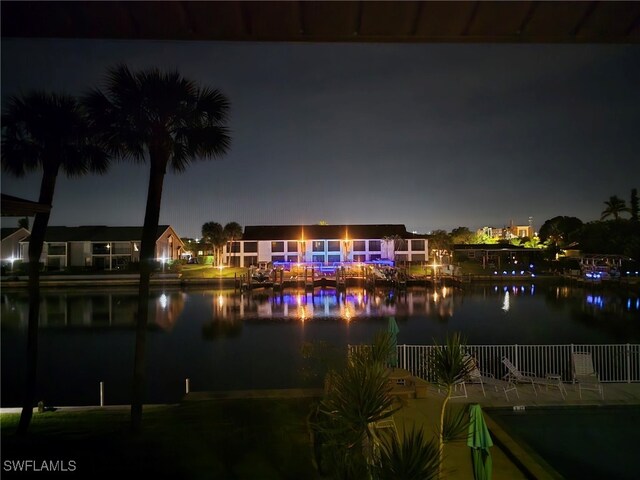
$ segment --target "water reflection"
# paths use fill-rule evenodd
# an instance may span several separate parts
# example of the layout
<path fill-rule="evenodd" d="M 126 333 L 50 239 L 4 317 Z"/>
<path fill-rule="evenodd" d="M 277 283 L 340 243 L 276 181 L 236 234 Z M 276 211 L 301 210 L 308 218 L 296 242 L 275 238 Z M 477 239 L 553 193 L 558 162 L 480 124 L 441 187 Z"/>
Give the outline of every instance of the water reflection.
<path fill-rule="evenodd" d="M 213 320 L 246 319 L 279 319 L 298 320 L 302 322 L 318 319 L 335 318 L 349 322 L 364 318 L 395 315 L 404 316 L 425 315 L 429 316 L 434 315 L 446 318 L 453 316 L 455 308 L 453 289 L 445 287 L 432 292 L 425 289 L 419 289 L 407 291 L 382 290 L 370 291 L 355 289 L 340 291 L 331 288 L 317 289 L 312 292 L 298 291 L 288 291 L 272 294 L 249 292 L 239 294 L 233 291 L 210 291 L 213 303 Z"/>
<path fill-rule="evenodd" d="M 335 356 L 343 359 L 347 344 L 369 343 L 376 332 L 387 328 L 389 316 L 394 315 L 399 325 L 398 344 L 431 344 L 453 331 L 462 331 L 470 344 L 574 344 L 640 343 L 640 305 L 637 294 L 541 283 L 535 287 L 530 284 L 508 285 L 465 285 L 461 288 L 413 289 L 406 291 L 349 289 L 343 293 L 334 289 L 296 290 L 275 293 L 267 290 L 241 293 L 230 290 L 197 289 L 152 291 L 148 348 L 149 402 L 175 403 L 184 395 L 184 378 L 191 378 L 193 390 L 242 390 L 256 388 L 289 388 L 302 386 L 299 373 L 308 366 L 309 345 L 323 345 L 323 356 Z M 96 289 L 47 291 L 43 293 L 40 341 L 42 355 L 39 396 L 59 405 L 96 404 L 99 382 L 104 381 L 108 392 L 108 403 L 128 403 L 135 338 L 136 289 L 112 289 L 100 291 Z M 0 317 L 2 321 L 2 406 L 18 406 L 24 375 L 24 355 L 28 309 L 27 292 L 2 291 Z"/>
<path fill-rule="evenodd" d="M 616 320 L 640 312 L 640 299 L 626 292 L 614 293 L 602 291 L 592 291 L 565 285 L 552 286 L 537 292 L 535 285 L 486 285 L 461 288 L 442 287 L 435 289 L 416 288 L 404 291 L 351 289 L 340 291 L 334 288 L 317 289 L 313 291 L 293 290 L 274 292 L 266 290 L 240 293 L 233 290 L 160 291 L 152 294 L 149 323 L 153 327 L 168 331 L 172 330 L 183 317 L 184 305 L 195 295 L 202 297 L 210 304 L 209 314 L 199 308 L 195 314 L 199 319 L 205 313 L 204 338 L 239 335 L 242 330 L 242 321 L 262 320 L 307 322 L 324 319 L 339 319 L 348 324 L 366 319 L 387 317 L 410 318 L 424 317 L 436 319 L 445 324 L 465 310 L 463 302 L 483 298 L 482 310 L 520 318 L 526 297 L 542 296 L 548 307 L 558 312 L 569 309 L 575 319 L 595 319 L 609 315 Z M 111 327 L 134 328 L 137 309 L 137 292 L 133 290 L 114 290 L 106 292 L 90 290 L 68 291 L 64 290 L 43 292 L 41 303 L 40 328 L 106 328 Z M 27 328 L 28 300 L 25 292 L 2 294 L 1 315 L 3 328 Z"/>
<path fill-rule="evenodd" d="M 100 292 L 90 291 L 51 291 L 41 294 L 40 318 L 39 322 L 40 328 L 69 328 L 82 327 L 87 328 L 116 327 L 131 328 L 135 327 L 135 318 L 137 313 L 138 297 L 137 292 L 129 291 Z M 184 308 L 186 296 L 185 292 L 161 292 L 151 298 L 149 312 L 149 322 L 151 326 L 169 331 L 174 327 Z M 26 293 L 3 294 L 0 312 L 3 328 L 26 328 L 28 321 L 28 298 Z"/>
<path fill-rule="evenodd" d="M 508 290 L 504 293 L 504 297 L 502 309 L 504 312 L 508 312 L 510 308 L 509 296 L 509 292 Z"/>
<path fill-rule="evenodd" d="M 640 312 L 640 299 L 637 293 L 633 294 L 624 291 L 616 292 L 601 290 L 594 290 L 578 288 L 573 288 L 565 285 L 555 287 L 555 289 L 549 291 L 555 294 L 553 299 L 547 298 L 553 303 L 572 303 L 581 305 L 581 311 L 595 315 L 599 315 L 605 313 L 622 316 L 632 313 Z"/>

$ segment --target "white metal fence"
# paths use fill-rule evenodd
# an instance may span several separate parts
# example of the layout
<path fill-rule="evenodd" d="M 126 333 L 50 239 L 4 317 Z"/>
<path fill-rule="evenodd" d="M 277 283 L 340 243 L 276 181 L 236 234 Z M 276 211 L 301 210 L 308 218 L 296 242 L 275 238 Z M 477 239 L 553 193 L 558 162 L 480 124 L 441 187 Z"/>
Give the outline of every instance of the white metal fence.
<path fill-rule="evenodd" d="M 465 345 L 466 351 L 475 357 L 481 370 L 500 378 L 506 374 L 506 368 L 501 360 L 505 355 L 520 371 L 533 373 L 543 377 L 547 374 L 556 374 L 561 376 L 564 382 L 572 382 L 571 353 L 576 352 L 586 352 L 592 355 L 594 368 L 599 374 L 602 382 L 640 382 L 640 344 L 612 344 L 596 345 L 576 344 L 554 345 L 519 345 Z M 428 381 L 435 381 L 428 370 L 426 360 L 434 345 L 397 345 L 398 367 L 403 368 Z M 356 349 L 359 345 L 350 345 L 349 349 Z"/>

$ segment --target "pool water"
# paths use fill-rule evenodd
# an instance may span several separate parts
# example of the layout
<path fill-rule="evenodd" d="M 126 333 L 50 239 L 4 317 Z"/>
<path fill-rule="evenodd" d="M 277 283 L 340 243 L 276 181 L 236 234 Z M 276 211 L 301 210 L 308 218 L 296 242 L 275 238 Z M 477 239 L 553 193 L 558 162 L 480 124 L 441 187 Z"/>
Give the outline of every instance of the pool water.
<path fill-rule="evenodd" d="M 487 409 L 487 414 L 518 442 L 528 446 L 567 479 L 605 479 L 628 480 L 640 478 L 638 460 L 640 429 L 640 406 L 569 407 L 529 408 L 521 413 L 508 409 Z"/>

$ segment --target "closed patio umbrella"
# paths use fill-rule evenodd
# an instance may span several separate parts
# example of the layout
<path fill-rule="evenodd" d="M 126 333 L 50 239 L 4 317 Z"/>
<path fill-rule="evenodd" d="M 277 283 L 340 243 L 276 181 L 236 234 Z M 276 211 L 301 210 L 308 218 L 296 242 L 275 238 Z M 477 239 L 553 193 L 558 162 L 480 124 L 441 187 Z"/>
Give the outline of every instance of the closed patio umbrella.
<path fill-rule="evenodd" d="M 390 334 L 392 346 L 392 351 L 390 354 L 388 363 L 391 368 L 396 368 L 398 364 L 397 357 L 397 336 L 399 329 L 395 317 L 389 317 L 388 329 L 388 333 Z"/>
<path fill-rule="evenodd" d="M 470 414 L 469 434 L 467 443 L 471 450 L 474 476 L 474 480 L 491 480 L 492 476 L 492 460 L 489 448 L 493 446 L 493 442 L 483 416 L 481 408 L 479 404 L 474 404 L 470 406 L 469 416 Z"/>

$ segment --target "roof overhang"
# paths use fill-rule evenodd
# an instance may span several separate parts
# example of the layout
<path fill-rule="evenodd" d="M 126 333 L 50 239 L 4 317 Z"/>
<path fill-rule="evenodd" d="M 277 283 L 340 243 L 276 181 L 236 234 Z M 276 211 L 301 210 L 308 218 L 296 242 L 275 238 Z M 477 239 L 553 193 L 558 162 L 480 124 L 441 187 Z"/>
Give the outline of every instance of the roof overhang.
<path fill-rule="evenodd" d="M 622 1 L 263 1 L 72 1 L 1 1 L 2 37 L 79 38 L 246 41 L 324 42 L 495 43 L 640 43 L 640 2 Z"/>
<path fill-rule="evenodd" d="M 38 213 L 45 213 L 50 211 L 51 206 L 28 200 L 4 194 L 1 194 L 1 216 L 24 217 L 33 216 Z"/>

